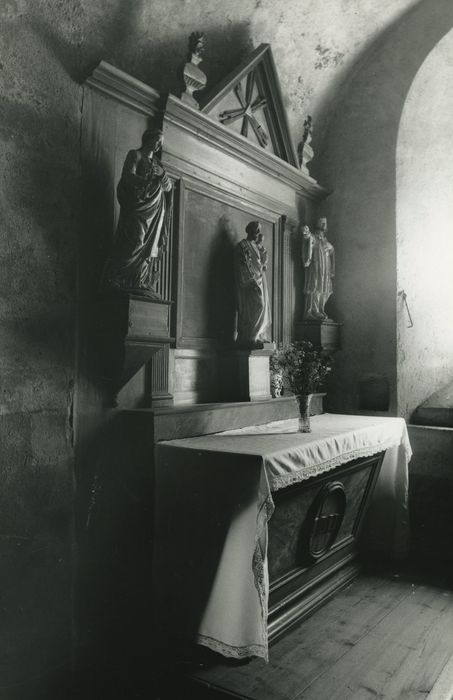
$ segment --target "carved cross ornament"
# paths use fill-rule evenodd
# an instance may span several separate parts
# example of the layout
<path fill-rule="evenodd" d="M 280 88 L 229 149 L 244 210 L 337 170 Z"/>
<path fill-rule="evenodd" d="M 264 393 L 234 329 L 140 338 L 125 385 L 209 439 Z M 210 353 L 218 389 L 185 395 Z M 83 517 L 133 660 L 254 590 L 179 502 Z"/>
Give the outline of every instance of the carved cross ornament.
<path fill-rule="evenodd" d="M 245 97 L 240 82 L 234 87 L 234 91 L 241 106 L 240 108 L 224 111 L 219 116 L 220 121 L 225 125 L 229 124 L 242 118 L 241 134 L 247 137 L 249 124 L 253 129 L 260 145 L 265 148 L 270 140 L 268 135 L 254 114 L 257 110 L 267 105 L 267 99 L 258 94 L 253 100 L 253 92 L 255 85 L 255 71 L 251 71 L 247 76 Z"/>

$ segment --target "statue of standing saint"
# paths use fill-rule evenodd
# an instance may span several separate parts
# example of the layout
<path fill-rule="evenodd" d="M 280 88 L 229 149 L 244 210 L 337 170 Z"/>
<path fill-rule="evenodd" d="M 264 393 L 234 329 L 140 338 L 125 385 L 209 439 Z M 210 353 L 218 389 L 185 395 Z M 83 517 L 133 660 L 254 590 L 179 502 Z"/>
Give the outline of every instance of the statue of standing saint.
<path fill-rule="evenodd" d="M 101 287 L 106 290 L 132 293 L 142 295 L 152 299 L 160 298 L 155 289 L 159 277 L 158 262 L 165 248 L 171 215 L 171 196 L 172 184 L 160 162 L 157 155 L 163 144 L 163 135 L 160 129 L 151 129 L 144 132 L 140 149 L 128 151 L 117 190 L 117 196 L 120 206 L 119 220 L 110 255 L 107 261 Z"/>
<path fill-rule="evenodd" d="M 327 221 L 326 217 L 320 217 L 317 221 L 313 234 L 308 226 L 304 226 L 302 232 L 302 259 L 305 270 L 304 298 L 304 320 L 328 320 L 324 307 L 333 290 L 332 281 L 335 275 L 335 260 L 334 247 L 328 240 L 326 236 L 327 230 Z"/>
<path fill-rule="evenodd" d="M 268 342 L 268 335 L 271 323 L 268 290 L 265 272 L 267 265 L 267 252 L 263 244 L 263 238 L 259 221 L 250 221 L 246 228 L 247 238 L 240 241 L 237 245 L 235 251 L 235 276 L 238 310 L 238 328 L 237 343 L 247 345 L 254 345 L 258 343 Z"/>

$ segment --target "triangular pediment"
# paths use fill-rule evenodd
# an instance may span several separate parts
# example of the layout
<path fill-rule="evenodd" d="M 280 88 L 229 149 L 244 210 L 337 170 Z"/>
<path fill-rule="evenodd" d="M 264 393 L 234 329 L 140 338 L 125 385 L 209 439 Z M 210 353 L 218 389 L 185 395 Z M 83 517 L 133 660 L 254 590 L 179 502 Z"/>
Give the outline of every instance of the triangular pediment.
<path fill-rule="evenodd" d="M 270 45 L 261 44 L 237 69 L 223 80 L 200 104 L 201 111 L 220 122 L 227 128 L 232 130 L 246 138 L 258 147 L 274 154 L 293 166 L 298 167 L 298 159 L 290 133 L 277 73 Z"/>

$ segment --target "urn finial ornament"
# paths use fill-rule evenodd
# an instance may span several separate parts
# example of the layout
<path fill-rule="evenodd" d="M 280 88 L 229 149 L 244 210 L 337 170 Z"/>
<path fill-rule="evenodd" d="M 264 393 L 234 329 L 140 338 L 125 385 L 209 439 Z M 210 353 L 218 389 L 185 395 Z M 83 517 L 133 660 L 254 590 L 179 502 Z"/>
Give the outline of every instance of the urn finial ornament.
<path fill-rule="evenodd" d="M 194 98 L 193 93 L 202 89 L 206 86 L 207 80 L 206 76 L 198 66 L 202 61 L 205 48 L 205 36 L 203 32 L 192 32 L 189 38 L 188 60 L 184 67 L 183 74 L 185 85 L 185 90 L 180 97 L 182 101 L 199 110 L 199 105 L 196 99 Z"/>

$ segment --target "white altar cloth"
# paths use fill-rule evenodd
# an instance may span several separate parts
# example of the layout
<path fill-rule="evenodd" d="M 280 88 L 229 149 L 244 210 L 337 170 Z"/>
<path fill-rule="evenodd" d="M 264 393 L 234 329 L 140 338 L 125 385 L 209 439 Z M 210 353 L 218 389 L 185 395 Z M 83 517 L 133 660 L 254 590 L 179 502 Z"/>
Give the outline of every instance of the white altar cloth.
<path fill-rule="evenodd" d="M 408 467 L 411 451 L 405 421 L 400 418 L 328 414 L 311 417 L 312 433 L 299 433 L 297 419 L 282 421 L 215 434 L 158 443 L 156 450 L 156 490 L 158 495 L 156 521 L 156 565 L 159 577 L 168 575 L 158 600 L 167 624 L 171 624 L 171 610 L 182 633 L 215 651 L 231 657 L 268 656 L 267 613 L 269 586 L 267 567 L 267 524 L 273 512 L 272 492 L 335 468 L 341 464 L 386 450 L 384 459 L 364 528 L 364 535 L 368 547 L 380 553 L 396 557 L 406 555 L 408 547 L 408 517 L 407 513 Z M 189 554 L 189 566 L 184 557 L 169 557 L 176 547 Z M 180 559 L 185 561 L 182 571 L 178 570 Z"/>

